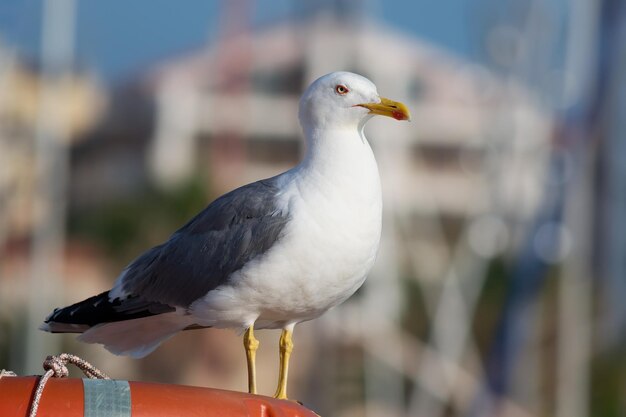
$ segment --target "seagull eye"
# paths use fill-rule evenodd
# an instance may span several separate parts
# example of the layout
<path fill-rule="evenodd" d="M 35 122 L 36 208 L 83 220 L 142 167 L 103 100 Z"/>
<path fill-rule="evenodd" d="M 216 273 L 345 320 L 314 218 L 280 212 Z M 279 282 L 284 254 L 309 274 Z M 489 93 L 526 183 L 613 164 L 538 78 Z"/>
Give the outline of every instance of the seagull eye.
<path fill-rule="evenodd" d="M 349 91 L 349 89 L 345 86 L 340 84 L 335 87 L 335 89 L 336 93 L 340 95 L 344 95 L 348 93 Z"/>

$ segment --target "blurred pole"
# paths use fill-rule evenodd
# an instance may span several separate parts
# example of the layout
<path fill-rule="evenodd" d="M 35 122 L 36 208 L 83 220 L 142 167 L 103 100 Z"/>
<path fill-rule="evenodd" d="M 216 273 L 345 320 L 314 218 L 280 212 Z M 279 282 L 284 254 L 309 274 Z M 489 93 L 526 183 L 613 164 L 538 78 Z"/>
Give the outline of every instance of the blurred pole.
<path fill-rule="evenodd" d="M 36 181 L 33 212 L 33 232 L 31 252 L 31 267 L 24 367 L 21 371 L 28 373 L 38 373 L 42 371 L 41 364 L 47 354 L 58 353 L 58 337 L 48 337 L 37 328 L 54 305 L 62 291 L 63 282 L 60 275 L 62 269 L 65 233 L 66 191 L 68 172 L 68 127 L 61 118 L 63 107 L 63 89 L 72 68 L 76 5 L 74 0 L 45 0 L 43 4 L 41 51 L 42 70 L 39 103 L 39 112 L 35 135 L 35 158 Z"/>
<path fill-rule="evenodd" d="M 625 346 L 626 340 L 626 304 L 623 300 L 626 296 L 626 264 L 624 260 L 626 251 L 626 144 L 625 136 L 626 128 L 626 60 L 626 3 L 622 0 L 605 0 L 603 4 L 601 33 L 599 43 L 601 50 L 601 69 L 597 79 L 605 83 L 605 99 L 603 105 L 598 111 L 603 118 L 605 136 L 600 149 L 600 180 L 602 184 L 599 197 L 602 206 L 599 212 L 600 232 L 602 239 L 599 243 L 598 260 L 601 266 L 601 274 L 605 280 L 602 297 L 606 301 L 601 332 L 603 347 Z"/>
<path fill-rule="evenodd" d="M 591 344 L 592 291 L 590 259 L 592 232 L 591 224 L 592 200 L 591 186 L 592 176 L 592 156 L 586 148 L 580 157 L 578 173 L 571 183 L 565 206 L 565 220 L 566 228 L 575 238 L 571 252 L 564 261 L 559 282 L 557 324 L 558 337 L 556 342 L 557 360 L 556 408 L 555 413 L 556 417 L 585 417 L 589 415 L 589 403 Z"/>
<path fill-rule="evenodd" d="M 14 190 L 15 186 L 15 164 L 11 162 L 12 151 L 10 146 L 11 136 L 6 133 L 6 126 L 0 126 L 0 249 L 4 245 L 9 233 L 9 204 L 10 196 Z M 11 50 L 0 41 L 0 102 L 6 99 L 2 96 L 8 89 L 9 80 L 12 74 L 15 70 L 16 62 L 16 55 L 15 51 Z M 3 300 L 0 293 L 0 301 Z"/>
<path fill-rule="evenodd" d="M 563 103 L 572 104 L 566 126 L 572 150 L 576 174 L 569 182 L 564 211 L 565 227 L 574 238 L 571 252 L 564 260 L 559 281 L 557 322 L 558 336 L 556 345 L 557 375 L 555 406 L 555 417 L 585 417 L 589 415 L 591 351 L 592 294 L 591 267 L 590 263 L 593 245 L 592 220 L 593 201 L 592 197 L 593 153 L 588 136 L 591 131 L 588 114 L 590 109 L 580 108 L 591 102 L 595 64 L 594 49 L 598 24 L 598 3 L 584 0 L 571 0 L 565 53 Z"/>

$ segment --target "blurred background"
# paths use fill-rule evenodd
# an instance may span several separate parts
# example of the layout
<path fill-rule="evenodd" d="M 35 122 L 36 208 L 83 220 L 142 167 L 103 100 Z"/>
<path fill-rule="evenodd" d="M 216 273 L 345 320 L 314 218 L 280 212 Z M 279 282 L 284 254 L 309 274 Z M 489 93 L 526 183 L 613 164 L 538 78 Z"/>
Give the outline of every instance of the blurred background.
<path fill-rule="evenodd" d="M 247 182 L 274 175 L 296 164 L 304 151 L 296 116 L 298 96 L 311 80 L 333 70 L 351 70 L 373 79 L 382 95 L 406 102 L 413 114 L 412 124 L 375 119 L 366 128 L 380 165 L 385 203 L 382 246 L 375 269 L 362 289 L 346 303 L 317 320 L 297 326 L 289 394 L 324 416 L 572 416 L 626 416 L 626 3 L 620 0 L 410 0 L 236 1 L 5 0 L 0 3 L 0 367 L 24 374 L 41 373 L 44 356 L 67 351 L 85 358 L 114 377 L 246 390 L 245 358 L 240 337 L 230 330 L 184 331 L 142 361 L 113 356 L 99 346 L 81 345 L 71 336 L 44 334 L 36 329 L 53 307 L 72 303 L 110 288 L 120 270 L 142 251 L 160 242 L 218 195 Z M 278 368 L 278 331 L 262 331 L 258 363 L 261 393 L 273 394 Z"/>

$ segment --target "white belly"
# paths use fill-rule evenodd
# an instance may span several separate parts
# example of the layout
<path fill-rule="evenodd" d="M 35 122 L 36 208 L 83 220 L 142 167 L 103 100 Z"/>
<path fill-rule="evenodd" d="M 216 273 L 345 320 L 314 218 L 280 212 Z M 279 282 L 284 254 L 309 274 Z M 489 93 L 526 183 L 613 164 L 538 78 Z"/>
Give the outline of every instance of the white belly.
<path fill-rule="evenodd" d="M 255 300 L 260 306 L 259 321 L 283 321 L 287 318 L 303 321 L 317 317 L 327 310 L 346 300 L 361 286 L 374 263 L 379 245 L 381 217 L 379 204 L 373 204 L 356 213 L 347 207 L 334 207 L 333 216 L 318 216 L 310 211 L 307 216 L 303 215 L 289 226 L 284 240 L 263 266 L 254 272 L 254 277 L 249 274 L 243 282 L 250 284 L 261 297 Z M 313 211 L 321 212 L 319 205 Z"/>
<path fill-rule="evenodd" d="M 214 291 L 193 306 L 193 314 L 204 319 L 202 324 L 218 327 L 246 327 L 256 321 L 256 328 L 279 328 L 291 322 L 298 322 L 312 319 L 344 301 L 361 286 L 374 263 L 379 244 L 381 225 L 381 205 L 379 200 L 355 212 L 352 204 L 335 206 L 332 210 L 327 210 L 322 203 L 312 208 L 304 206 L 305 202 L 300 202 L 303 206 L 293 208 L 298 215 L 286 226 L 284 236 L 266 255 L 257 257 L 231 278 L 231 284 Z M 328 216 L 320 216 L 319 213 L 333 213 Z"/>

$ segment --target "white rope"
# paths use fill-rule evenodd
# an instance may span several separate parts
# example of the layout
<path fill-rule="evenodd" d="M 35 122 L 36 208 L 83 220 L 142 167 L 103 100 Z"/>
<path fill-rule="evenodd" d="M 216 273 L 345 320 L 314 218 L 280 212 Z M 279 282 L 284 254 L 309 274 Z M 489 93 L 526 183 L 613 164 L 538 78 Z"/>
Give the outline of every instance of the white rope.
<path fill-rule="evenodd" d="M 0 379 L 1 379 L 6 376 L 9 377 L 13 377 L 17 376 L 14 372 L 3 369 L 1 369 L 0 372 Z"/>
<path fill-rule="evenodd" d="M 57 356 L 48 356 L 43 363 L 43 367 L 46 372 L 39 380 L 30 410 L 29 417 L 36 417 L 39 405 L 45 386 L 49 379 L 53 377 L 60 378 L 65 378 L 70 374 L 66 364 L 73 364 L 83 371 L 86 376 L 91 379 L 110 379 L 107 375 L 88 362 L 74 355 L 63 353 Z"/>

